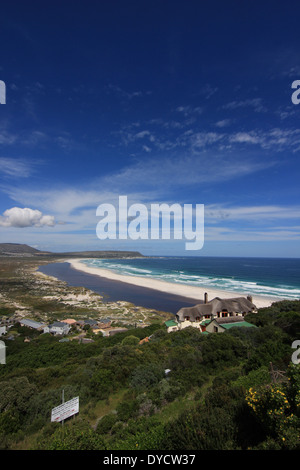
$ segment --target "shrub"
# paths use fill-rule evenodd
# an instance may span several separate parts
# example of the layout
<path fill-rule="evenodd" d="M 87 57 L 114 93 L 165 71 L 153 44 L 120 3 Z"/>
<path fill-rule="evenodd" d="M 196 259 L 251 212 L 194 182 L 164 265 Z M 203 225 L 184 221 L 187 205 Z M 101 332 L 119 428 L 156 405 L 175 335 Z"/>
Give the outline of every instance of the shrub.
<path fill-rule="evenodd" d="M 106 434 L 111 431 L 111 429 L 117 421 L 118 419 L 116 414 L 112 414 L 112 413 L 102 417 L 98 423 L 96 430 L 98 434 Z"/>

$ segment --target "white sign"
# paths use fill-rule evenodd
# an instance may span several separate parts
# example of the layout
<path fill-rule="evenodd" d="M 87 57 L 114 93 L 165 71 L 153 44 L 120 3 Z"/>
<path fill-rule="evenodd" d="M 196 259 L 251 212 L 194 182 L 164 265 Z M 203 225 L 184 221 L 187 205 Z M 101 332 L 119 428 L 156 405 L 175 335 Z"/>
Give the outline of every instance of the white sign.
<path fill-rule="evenodd" d="M 58 422 L 62 421 L 75 414 L 79 412 L 79 397 L 76 397 L 52 409 L 51 416 L 51 422 Z"/>

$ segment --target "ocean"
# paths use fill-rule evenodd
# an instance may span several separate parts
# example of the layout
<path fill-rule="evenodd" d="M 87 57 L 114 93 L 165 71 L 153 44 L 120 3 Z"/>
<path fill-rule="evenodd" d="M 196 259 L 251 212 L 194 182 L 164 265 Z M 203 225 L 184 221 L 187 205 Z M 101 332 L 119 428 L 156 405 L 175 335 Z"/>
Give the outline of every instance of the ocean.
<path fill-rule="evenodd" d="M 97 267 L 111 270 L 121 275 L 146 277 L 174 283 L 185 284 L 213 290 L 217 289 L 239 293 L 242 292 L 246 295 L 256 295 L 281 299 L 300 299 L 300 259 L 205 257 L 144 257 L 146 258 L 122 259 L 100 259 L 81 260 L 88 266 Z M 63 262 L 40 266 L 39 271 L 64 281 L 73 286 L 84 286 L 104 296 L 104 301 L 113 301 L 122 300 L 148 308 L 175 313 L 182 307 L 194 305 L 202 301 L 202 294 L 200 299 L 187 299 L 183 297 L 104 278 L 73 269 L 69 263 Z"/>
<path fill-rule="evenodd" d="M 118 260 L 107 259 L 103 260 L 96 259 L 84 261 L 86 265 L 94 267 L 105 268 L 123 275 L 148 277 L 173 283 L 178 283 L 207 288 L 236 292 L 246 292 L 247 294 L 290 299 L 300 299 L 300 259 L 264 258 L 208 257 L 152 257 L 148 258 L 122 259 Z"/>

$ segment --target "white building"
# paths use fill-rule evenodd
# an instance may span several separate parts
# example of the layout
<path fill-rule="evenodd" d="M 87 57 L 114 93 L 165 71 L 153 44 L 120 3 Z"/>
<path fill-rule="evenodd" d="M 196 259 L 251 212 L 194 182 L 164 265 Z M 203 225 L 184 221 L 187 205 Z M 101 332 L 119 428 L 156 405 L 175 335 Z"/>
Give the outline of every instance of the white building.
<path fill-rule="evenodd" d="M 42 323 L 29 319 L 23 319 L 21 320 L 20 321 L 20 325 L 23 326 L 29 327 L 29 328 L 37 330 L 42 330 L 44 326 Z"/>
<path fill-rule="evenodd" d="M 57 321 L 52 324 L 44 328 L 44 333 L 50 333 L 56 335 L 64 335 L 68 334 L 70 330 L 70 326 L 68 324 L 61 322 L 60 322 Z"/>

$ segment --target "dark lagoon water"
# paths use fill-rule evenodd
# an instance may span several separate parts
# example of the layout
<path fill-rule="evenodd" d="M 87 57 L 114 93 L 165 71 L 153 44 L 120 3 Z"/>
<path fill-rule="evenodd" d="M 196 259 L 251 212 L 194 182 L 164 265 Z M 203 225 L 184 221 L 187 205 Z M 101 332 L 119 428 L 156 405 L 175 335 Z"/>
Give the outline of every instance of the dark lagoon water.
<path fill-rule="evenodd" d="M 202 301 L 202 299 L 188 299 L 183 297 L 133 285 L 127 283 L 110 280 L 105 278 L 89 274 L 73 269 L 69 263 L 53 263 L 42 266 L 38 269 L 45 274 L 56 277 L 72 286 L 83 286 L 92 290 L 104 296 L 104 301 L 116 301 L 121 300 L 130 302 L 138 306 L 142 306 L 151 309 L 176 313 L 180 308 L 193 305 Z"/>

